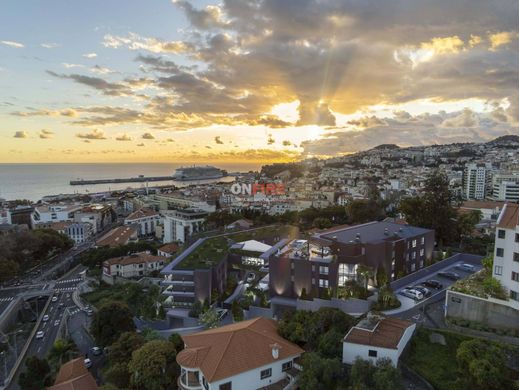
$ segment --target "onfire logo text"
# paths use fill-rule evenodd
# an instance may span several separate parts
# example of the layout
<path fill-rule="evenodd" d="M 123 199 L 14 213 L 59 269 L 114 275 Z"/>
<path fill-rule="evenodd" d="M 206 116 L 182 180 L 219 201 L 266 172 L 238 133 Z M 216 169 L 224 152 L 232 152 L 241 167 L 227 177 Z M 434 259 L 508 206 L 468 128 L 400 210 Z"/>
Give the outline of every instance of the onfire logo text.
<path fill-rule="evenodd" d="M 285 188 L 284 184 L 280 183 L 232 183 L 230 190 L 234 195 L 255 195 L 261 193 L 267 195 L 285 195 Z"/>

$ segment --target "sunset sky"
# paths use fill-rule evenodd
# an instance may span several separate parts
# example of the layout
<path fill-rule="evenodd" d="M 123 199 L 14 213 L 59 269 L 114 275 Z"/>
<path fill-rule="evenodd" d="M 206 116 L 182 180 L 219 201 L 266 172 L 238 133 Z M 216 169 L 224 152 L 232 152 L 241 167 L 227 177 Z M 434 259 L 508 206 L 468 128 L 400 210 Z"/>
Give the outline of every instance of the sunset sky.
<path fill-rule="evenodd" d="M 199 1 L 137 0 L 41 1 L 2 0 L 0 11 L 0 162 L 191 162 L 286 161 L 311 156 L 323 157 L 349 153 L 389 142 L 403 146 L 457 142 L 480 142 L 507 134 L 519 134 L 519 1 L 509 0 L 377 0 L 253 0 Z"/>

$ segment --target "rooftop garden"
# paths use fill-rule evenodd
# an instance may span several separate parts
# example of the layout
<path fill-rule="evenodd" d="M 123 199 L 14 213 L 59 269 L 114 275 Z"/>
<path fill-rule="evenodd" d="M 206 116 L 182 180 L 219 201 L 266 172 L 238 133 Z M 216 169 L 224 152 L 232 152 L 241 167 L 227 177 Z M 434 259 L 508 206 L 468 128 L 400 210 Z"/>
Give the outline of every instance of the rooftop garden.
<path fill-rule="evenodd" d="M 228 254 L 231 250 L 230 247 L 233 243 L 251 240 L 255 240 L 259 241 L 266 240 L 274 242 L 286 237 L 297 235 L 297 228 L 289 225 L 276 225 L 263 227 L 256 229 L 227 234 L 208 238 L 201 244 L 180 263 L 176 268 L 183 269 L 189 269 L 206 268 L 211 267 L 221 262 Z"/>
<path fill-rule="evenodd" d="M 486 299 L 490 297 L 503 300 L 507 300 L 508 298 L 506 291 L 498 280 L 492 277 L 492 259 L 483 259 L 484 268 L 481 271 L 476 273 L 465 279 L 459 280 L 451 286 L 451 290 L 454 291 L 470 295 Z"/>

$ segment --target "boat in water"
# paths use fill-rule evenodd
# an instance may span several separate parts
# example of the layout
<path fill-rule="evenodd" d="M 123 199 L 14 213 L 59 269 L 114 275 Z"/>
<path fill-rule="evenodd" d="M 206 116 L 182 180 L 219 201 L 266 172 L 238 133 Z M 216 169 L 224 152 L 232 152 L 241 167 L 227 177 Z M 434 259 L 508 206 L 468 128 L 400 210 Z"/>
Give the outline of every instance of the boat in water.
<path fill-rule="evenodd" d="M 215 167 L 209 166 L 194 166 L 192 167 L 183 167 L 176 169 L 173 176 L 173 180 L 182 181 L 192 181 L 203 180 L 218 179 L 227 176 L 227 171 Z"/>

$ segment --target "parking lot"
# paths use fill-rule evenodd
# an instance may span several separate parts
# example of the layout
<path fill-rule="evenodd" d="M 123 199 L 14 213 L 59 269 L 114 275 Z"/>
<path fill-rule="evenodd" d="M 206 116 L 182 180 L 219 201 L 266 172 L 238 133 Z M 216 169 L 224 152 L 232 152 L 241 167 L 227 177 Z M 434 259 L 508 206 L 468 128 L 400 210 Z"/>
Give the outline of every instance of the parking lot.
<path fill-rule="evenodd" d="M 416 308 L 433 301 L 440 299 L 441 296 L 445 296 L 445 290 L 457 281 L 453 277 L 451 278 L 441 275 L 443 272 L 454 273 L 460 279 L 466 278 L 472 274 L 479 271 L 482 267 L 480 259 L 468 259 L 461 257 L 453 261 L 446 261 L 443 267 L 438 266 L 439 263 L 435 264 L 436 267 L 431 266 L 429 270 L 425 269 L 422 272 L 413 274 L 406 277 L 400 282 L 400 286 L 393 291 L 401 303 L 400 308 L 384 312 L 387 314 L 392 315 L 405 312 Z M 421 296 L 410 297 L 414 294 L 410 294 L 406 291 L 414 287 L 421 289 L 425 288 L 426 296 L 420 297 Z M 428 287 L 424 286 L 424 282 L 431 280 L 437 281 L 441 284 L 441 288 Z M 474 270 L 464 269 L 463 264 L 469 264 Z"/>

